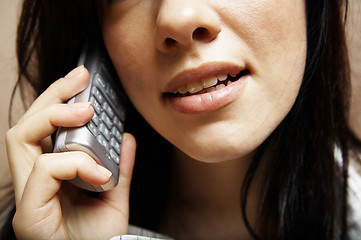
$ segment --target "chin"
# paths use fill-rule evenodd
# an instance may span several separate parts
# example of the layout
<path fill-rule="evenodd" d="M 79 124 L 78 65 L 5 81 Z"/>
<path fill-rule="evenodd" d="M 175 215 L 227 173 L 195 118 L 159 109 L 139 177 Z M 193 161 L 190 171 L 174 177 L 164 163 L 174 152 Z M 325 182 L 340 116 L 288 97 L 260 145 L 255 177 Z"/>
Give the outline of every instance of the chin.
<path fill-rule="evenodd" d="M 218 144 L 215 146 L 208 147 L 200 146 L 195 144 L 191 144 L 186 147 L 177 148 L 191 158 L 198 161 L 206 163 L 218 163 L 230 161 L 235 160 L 239 160 L 243 159 L 248 158 L 253 155 L 258 146 L 232 146 L 225 144 Z"/>

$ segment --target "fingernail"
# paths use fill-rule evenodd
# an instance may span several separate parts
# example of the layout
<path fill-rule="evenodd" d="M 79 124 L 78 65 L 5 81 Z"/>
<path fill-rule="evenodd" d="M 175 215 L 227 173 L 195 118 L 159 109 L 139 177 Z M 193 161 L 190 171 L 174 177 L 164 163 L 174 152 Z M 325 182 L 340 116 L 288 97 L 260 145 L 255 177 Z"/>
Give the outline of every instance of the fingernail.
<path fill-rule="evenodd" d="M 67 106 L 73 107 L 79 109 L 87 109 L 93 104 L 90 102 L 80 102 L 76 103 L 70 104 Z"/>
<path fill-rule="evenodd" d="M 64 78 L 69 79 L 74 77 L 78 75 L 82 72 L 84 71 L 84 65 L 80 65 L 82 66 L 79 66 L 68 73 Z"/>
<path fill-rule="evenodd" d="M 110 178 L 112 174 L 109 170 L 104 167 L 100 165 L 97 165 L 98 172 L 102 175 L 108 178 Z"/>

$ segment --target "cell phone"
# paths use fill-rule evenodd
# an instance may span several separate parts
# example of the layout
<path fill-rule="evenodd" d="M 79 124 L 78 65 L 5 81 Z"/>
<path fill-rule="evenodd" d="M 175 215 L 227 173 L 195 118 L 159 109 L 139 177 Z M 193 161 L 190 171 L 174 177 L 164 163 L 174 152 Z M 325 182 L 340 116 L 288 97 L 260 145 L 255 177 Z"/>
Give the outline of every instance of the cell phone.
<path fill-rule="evenodd" d="M 85 90 L 78 94 L 68 101 L 68 104 L 80 102 L 91 102 L 95 112 L 93 117 L 85 126 L 73 128 L 68 128 L 60 127 L 57 132 L 54 147 L 54 152 L 81 151 L 85 152 L 91 156 L 98 164 L 103 166 L 112 172 L 111 180 L 106 185 L 94 186 L 89 184 L 84 181 L 78 176 L 69 182 L 83 189 L 96 192 L 111 190 L 117 185 L 119 176 L 119 163 L 123 129 L 124 131 L 125 111 L 125 104 L 126 98 L 118 77 L 105 48 L 103 44 L 89 44 L 84 47 L 78 62 L 78 66 L 83 65 L 86 67 L 90 75 L 89 83 Z"/>

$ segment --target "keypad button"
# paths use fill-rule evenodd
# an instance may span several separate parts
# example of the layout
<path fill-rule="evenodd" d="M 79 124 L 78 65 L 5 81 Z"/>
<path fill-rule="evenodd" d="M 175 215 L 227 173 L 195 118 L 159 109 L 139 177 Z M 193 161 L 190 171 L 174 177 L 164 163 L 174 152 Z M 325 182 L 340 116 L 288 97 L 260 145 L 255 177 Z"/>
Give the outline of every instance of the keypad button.
<path fill-rule="evenodd" d="M 114 104 L 114 105 L 118 106 L 119 104 L 117 95 L 114 89 L 110 88 L 109 91 L 109 95 L 111 98 Z"/>
<path fill-rule="evenodd" d="M 99 130 L 102 134 L 108 141 L 110 140 L 110 136 L 111 134 L 109 130 L 105 125 L 106 124 L 101 123 L 99 126 Z"/>
<path fill-rule="evenodd" d="M 102 135 L 98 135 L 97 138 L 98 142 L 104 147 L 108 150 L 110 149 L 109 146 L 108 142 L 106 140 Z"/>
<path fill-rule="evenodd" d="M 108 115 L 104 112 L 103 111 L 100 117 L 102 121 L 106 124 L 109 129 L 111 129 L 113 123 L 112 122 Z"/>
<path fill-rule="evenodd" d="M 121 142 L 122 141 L 122 137 L 121 133 L 118 128 L 114 126 L 112 129 L 112 135 L 116 138 L 118 142 Z"/>
<path fill-rule="evenodd" d="M 107 113 L 110 118 L 113 118 L 114 117 L 114 113 L 110 105 L 106 102 L 104 102 L 102 106 L 105 112 Z"/>
<path fill-rule="evenodd" d="M 114 138 L 113 137 L 110 141 L 110 144 L 117 153 L 120 154 L 121 149 L 120 145 L 116 139 Z"/>
<path fill-rule="evenodd" d="M 100 87 L 105 90 L 107 85 L 105 80 L 103 78 L 102 79 L 98 73 L 96 76 L 96 84 Z"/>
<path fill-rule="evenodd" d="M 89 123 L 88 121 L 87 127 L 92 134 L 96 137 L 98 134 L 98 130 L 97 128 L 91 120 Z"/>
<path fill-rule="evenodd" d="M 113 118 L 113 122 L 115 126 L 116 126 L 121 130 L 123 130 L 123 125 L 119 118 L 116 116 Z"/>
<path fill-rule="evenodd" d="M 92 105 L 96 113 L 99 114 L 101 113 L 101 106 L 97 100 L 93 97 L 91 97 L 90 100 L 91 103 L 92 101 Z"/>
<path fill-rule="evenodd" d="M 87 125 L 90 132 L 95 136 L 97 140 L 109 153 L 111 159 L 119 165 L 119 157 L 121 150 L 122 133 L 123 129 L 124 113 L 119 113 L 113 109 L 115 108 L 121 108 L 116 90 L 111 87 L 111 84 L 106 81 L 100 74 L 96 74 L 94 84 L 91 90 L 91 96 L 89 101 L 91 101 L 95 112 L 92 119 Z"/>
<path fill-rule="evenodd" d="M 119 165 L 119 156 L 112 148 L 109 152 L 111 157 L 117 165 L 118 163 Z"/>
<path fill-rule="evenodd" d="M 98 115 L 95 113 L 92 118 L 93 119 L 91 119 L 93 123 L 97 126 L 98 126 L 100 121 Z"/>
<path fill-rule="evenodd" d="M 95 87 L 93 87 L 92 90 L 92 95 L 101 103 L 103 103 L 105 101 L 104 97 L 100 91 Z"/>

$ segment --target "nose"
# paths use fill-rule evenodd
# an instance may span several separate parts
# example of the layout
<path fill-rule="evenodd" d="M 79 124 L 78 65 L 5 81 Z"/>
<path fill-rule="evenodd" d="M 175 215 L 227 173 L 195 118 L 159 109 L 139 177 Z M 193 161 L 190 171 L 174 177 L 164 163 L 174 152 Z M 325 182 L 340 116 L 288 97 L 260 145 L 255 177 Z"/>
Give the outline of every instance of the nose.
<path fill-rule="evenodd" d="M 221 31 L 221 23 L 219 17 L 214 9 L 203 0 L 162 0 L 159 8 L 155 30 L 155 39 L 158 50 L 165 53 L 170 52 L 178 46 L 189 47 L 196 41 L 203 42 L 209 42 L 215 39 Z"/>

